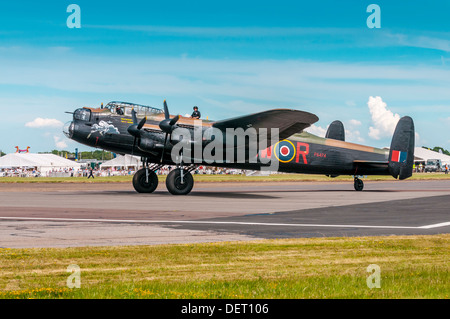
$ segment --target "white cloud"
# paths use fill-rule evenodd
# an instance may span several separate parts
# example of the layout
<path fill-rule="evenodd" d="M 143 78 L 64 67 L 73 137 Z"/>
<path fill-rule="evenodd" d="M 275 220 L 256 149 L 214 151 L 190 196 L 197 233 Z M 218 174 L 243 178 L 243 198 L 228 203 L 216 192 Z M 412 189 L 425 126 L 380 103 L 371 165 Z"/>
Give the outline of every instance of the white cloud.
<path fill-rule="evenodd" d="M 353 119 L 352 118 L 349 122 L 350 125 L 353 126 L 360 126 L 362 124 L 359 120 Z"/>
<path fill-rule="evenodd" d="M 68 145 L 63 141 L 62 141 L 60 137 L 56 136 L 53 136 L 55 144 L 55 145 L 57 148 L 58 149 L 62 149 L 67 148 Z"/>
<path fill-rule="evenodd" d="M 383 102 L 381 96 L 373 97 L 369 97 L 368 105 L 372 120 L 373 126 L 370 126 L 368 135 L 372 138 L 378 140 L 384 137 L 392 136 L 395 129 L 397 123 L 400 119 L 400 114 L 395 114 L 391 111 L 387 109 L 387 103 Z"/>
<path fill-rule="evenodd" d="M 327 130 L 319 126 L 312 124 L 309 128 L 305 129 L 305 131 L 314 135 L 321 137 L 325 137 Z"/>
<path fill-rule="evenodd" d="M 346 141 L 356 143 L 363 143 L 365 140 L 361 136 L 361 135 L 360 131 L 356 129 L 356 127 L 361 126 L 362 122 L 358 120 L 354 119 L 350 119 L 348 122 L 349 129 L 345 128 L 345 137 Z"/>
<path fill-rule="evenodd" d="M 345 129 L 345 141 L 353 143 L 360 143 L 364 142 L 364 138 L 362 138 L 360 132 L 357 130 L 352 131 L 352 130 Z M 309 128 L 305 129 L 305 131 L 314 135 L 321 137 L 325 137 L 328 127 L 326 128 L 312 124 Z"/>
<path fill-rule="evenodd" d="M 438 50 L 448 52 L 450 52 L 450 42 L 448 39 L 448 34 L 441 33 L 436 36 L 427 36 L 421 35 L 417 36 L 417 35 L 412 36 L 404 34 L 396 34 L 392 35 L 398 39 L 398 43 L 402 45 L 407 46 L 422 48 Z"/>
<path fill-rule="evenodd" d="M 36 128 L 51 127 L 55 128 L 59 128 L 63 126 L 63 123 L 60 121 L 55 119 L 43 118 L 38 117 L 32 121 L 25 124 L 26 127 Z"/>
<path fill-rule="evenodd" d="M 365 141 L 364 138 L 361 137 L 361 135 L 360 131 L 356 130 L 352 131 L 352 130 L 345 129 L 345 140 L 349 142 L 356 143 L 362 143 Z"/>
<path fill-rule="evenodd" d="M 345 104 L 348 106 L 353 107 L 357 105 L 355 102 L 356 101 L 351 100 L 347 100 L 346 102 L 345 100 Z"/>
<path fill-rule="evenodd" d="M 94 25 L 88 24 L 82 26 L 85 28 L 97 29 L 114 30 L 134 32 L 145 32 L 153 35 L 157 34 L 166 35 L 205 37 L 216 37 L 220 36 L 235 37 L 266 37 L 279 36 L 288 37 L 328 35 L 337 33 L 352 36 L 356 35 L 361 32 L 357 29 L 345 28 L 332 28 L 278 27 L 192 27 L 183 26 L 181 27 L 170 26 L 144 25 Z"/>

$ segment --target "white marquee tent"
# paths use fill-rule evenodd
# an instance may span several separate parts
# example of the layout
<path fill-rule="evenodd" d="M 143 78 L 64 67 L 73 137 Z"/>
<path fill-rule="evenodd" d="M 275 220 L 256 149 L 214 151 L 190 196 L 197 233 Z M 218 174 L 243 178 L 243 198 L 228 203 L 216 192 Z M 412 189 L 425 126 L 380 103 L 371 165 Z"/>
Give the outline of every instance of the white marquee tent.
<path fill-rule="evenodd" d="M 437 152 L 420 147 L 416 147 L 414 151 L 414 155 L 415 157 L 425 161 L 425 162 L 430 159 L 440 159 L 443 165 L 447 164 L 450 165 L 450 156 Z"/>
<path fill-rule="evenodd" d="M 138 168 L 141 164 L 141 162 L 140 157 L 129 155 L 121 156 L 123 155 L 118 155 L 117 157 L 111 160 L 105 162 L 100 165 L 100 168 L 121 167 L 133 167 Z"/>
<path fill-rule="evenodd" d="M 0 168 L 35 168 L 41 172 L 41 173 L 45 174 L 53 170 L 68 169 L 79 169 L 81 166 L 81 164 L 53 154 L 18 153 L 12 153 L 4 156 L 0 158 Z"/>

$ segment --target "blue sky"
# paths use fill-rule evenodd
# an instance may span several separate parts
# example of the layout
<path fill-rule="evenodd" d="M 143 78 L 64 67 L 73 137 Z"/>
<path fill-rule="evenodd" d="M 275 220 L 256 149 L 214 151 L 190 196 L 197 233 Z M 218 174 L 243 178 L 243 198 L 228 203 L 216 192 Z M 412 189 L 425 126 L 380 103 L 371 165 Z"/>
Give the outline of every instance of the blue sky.
<path fill-rule="evenodd" d="M 172 113 L 189 114 L 193 105 L 198 105 L 203 115 L 213 119 L 222 119 L 278 107 L 299 109 L 315 113 L 320 119 L 310 131 L 321 135 L 332 120 L 339 119 L 346 125 L 348 141 L 380 147 L 389 146 L 391 132 L 399 116 L 409 115 L 416 121 L 417 145 L 440 146 L 450 150 L 450 20 L 450 1 L 324 1 L 170 1 L 71 1 L 2 1 L 0 5 L 0 150 L 11 153 L 16 145 L 24 148 L 29 145 L 34 153 L 58 148 L 70 150 L 87 148 L 65 138 L 59 125 L 70 120 L 70 115 L 63 113 L 82 106 L 97 106 L 112 100 L 120 100 L 160 107 L 166 98 Z M 81 29 L 68 29 L 66 22 L 68 17 L 67 8 L 73 2 L 81 7 Z M 381 29 L 369 29 L 366 23 L 369 14 L 365 9 L 374 2 L 381 8 Z"/>

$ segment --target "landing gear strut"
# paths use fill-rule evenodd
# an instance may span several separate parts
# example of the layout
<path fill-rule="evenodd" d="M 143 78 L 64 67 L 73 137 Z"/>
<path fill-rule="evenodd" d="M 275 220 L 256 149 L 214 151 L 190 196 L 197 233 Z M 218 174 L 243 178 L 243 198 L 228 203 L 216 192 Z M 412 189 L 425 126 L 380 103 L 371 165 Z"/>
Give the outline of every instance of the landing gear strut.
<path fill-rule="evenodd" d="M 138 193 L 151 193 L 155 191 L 158 185 L 158 178 L 155 171 L 164 166 L 156 164 L 150 166 L 147 160 L 143 158 L 143 168 L 137 171 L 133 177 L 133 186 Z"/>
<path fill-rule="evenodd" d="M 364 184 L 362 180 L 355 176 L 354 181 L 354 187 L 356 191 L 362 191 L 364 187 Z"/>

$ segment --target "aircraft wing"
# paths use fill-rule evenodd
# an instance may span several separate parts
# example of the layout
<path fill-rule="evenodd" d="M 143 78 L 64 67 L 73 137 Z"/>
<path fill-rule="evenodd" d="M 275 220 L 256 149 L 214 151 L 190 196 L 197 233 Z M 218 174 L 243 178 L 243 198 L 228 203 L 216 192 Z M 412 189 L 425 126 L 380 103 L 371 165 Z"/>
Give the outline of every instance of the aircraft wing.
<path fill-rule="evenodd" d="M 272 110 L 266 111 L 219 121 L 213 123 L 212 126 L 225 132 L 227 128 L 238 129 L 236 128 L 241 128 L 245 130 L 251 127 L 255 128 L 258 133 L 260 128 L 266 128 L 267 130 L 268 136 L 270 136 L 271 128 L 278 128 L 280 140 L 287 138 L 292 135 L 301 131 L 318 121 L 318 117 L 314 114 L 302 111 L 289 109 L 276 109 Z"/>

